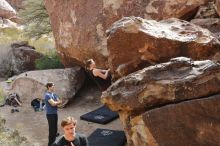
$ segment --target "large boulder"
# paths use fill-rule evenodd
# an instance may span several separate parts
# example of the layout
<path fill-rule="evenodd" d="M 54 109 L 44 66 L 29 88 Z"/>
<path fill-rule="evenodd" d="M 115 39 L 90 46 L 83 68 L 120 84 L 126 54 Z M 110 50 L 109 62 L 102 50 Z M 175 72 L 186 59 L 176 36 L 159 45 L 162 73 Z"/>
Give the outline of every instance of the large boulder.
<path fill-rule="evenodd" d="M 0 29 L 8 28 L 11 29 L 9 28 L 14 29 L 19 29 L 19 28 L 18 24 L 8 19 L 2 18 L 1 16 L 0 21 Z"/>
<path fill-rule="evenodd" d="M 188 145 L 207 146 L 215 146 L 219 145 L 220 137 L 220 125 L 219 121 L 220 103 L 220 94 L 212 97 L 182 102 L 177 104 L 169 105 L 147 111 L 139 116 L 126 119 L 131 123 L 129 132 L 131 136 L 132 141 L 128 146 L 161 146 L 159 145 L 168 146 L 184 146 Z"/>
<path fill-rule="evenodd" d="M 62 98 L 63 102 L 64 105 L 68 103 L 68 101 L 74 98 L 74 96 L 77 92 L 82 86 L 84 82 L 85 77 L 83 68 L 77 67 L 72 67 L 74 68 L 58 69 L 43 70 L 37 71 L 32 71 L 26 72 L 18 76 L 12 83 L 11 87 L 8 92 L 9 93 L 18 93 L 18 94 L 21 98 L 22 102 L 28 102 L 30 103 L 33 99 L 38 98 L 43 98 L 43 96 L 46 90 L 45 86 L 47 82 L 54 82 L 55 86 L 55 92 L 58 96 Z"/>
<path fill-rule="evenodd" d="M 167 61 L 171 58 L 180 56 L 184 56 L 192 58 L 198 60 L 210 59 L 218 52 L 220 52 L 220 43 L 216 37 L 209 31 L 186 21 L 181 20 L 174 18 L 163 20 L 158 22 L 154 20 L 149 20 L 143 19 L 139 17 L 126 17 L 116 22 L 115 22 L 109 30 L 107 44 L 109 53 L 109 57 L 108 59 L 110 68 L 114 79 L 116 79 L 147 66 L 150 64 L 154 64 Z"/>
<path fill-rule="evenodd" d="M 214 2 L 210 2 L 206 5 L 202 6 L 201 5 L 194 19 L 193 18 L 190 22 L 195 24 L 204 28 L 206 28 L 214 34 L 214 36 L 220 40 L 220 21 L 219 16 L 217 12 L 217 8 L 216 5 L 218 3 L 216 0 L 216 4 Z"/>
<path fill-rule="evenodd" d="M 179 0 L 181 1 L 175 0 L 149 0 L 145 8 L 146 10 L 145 18 L 157 20 L 160 20 L 170 18 L 172 17 L 179 18 L 186 20 L 190 20 L 191 19 L 195 16 L 197 12 L 199 7 L 213 1 L 214 0 Z"/>
<path fill-rule="evenodd" d="M 116 110 L 126 110 L 130 112 L 139 110 L 154 106 L 175 102 L 203 97 L 215 94 L 220 93 L 220 64 L 214 62 L 209 60 L 201 61 L 192 61 L 191 59 L 183 57 L 179 57 L 170 60 L 170 62 L 158 64 L 154 66 L 150 66 L 121 78 L 115 82 L 103 93 L 102 97 L 102 101 L 113 109 Z"/>
<path fill-rule="evenodd" d="M 13 17 L 16 17 L 17 12 L 16 14 L 16 12 L 6 0 L 1 0 L 0 3 L 0 17 L 6 18 L 9 19 Z"/>
<path fill-rule="evenodd" d="M 17 10 L 22 9 L 24 8 L 23 3 L 24 0 L 7 0 L 7 1 L 13 8 Z"/>
<path fill-rule="evenodd" d="M 118 80 L 110 86 L 107 90 L 103 92 L 101 98 L 102 102 L 108 106 L 114 111 L 118 111 L 126 133 L 129 146 L 141 146 L 168 145 L 189 145 L 189 143 L 196 145 L 204 145 L 207 141 L 208 145 L 217 145 L 220 129 L 218 121 L 219 119 L 218 113 L 220 109 L 219 106 L 220 95 L 217 97 L 209 98 L 209 96 L 220 93 L 220 64 L 214 62 L 209 60 L 201 61 L 192 61 L 191 59 L 183 57 L 171 59 L 170 62 L 159 64 L 142 69 Z M 210 127 L 209 123 L 213 123 L 213 128 Z M 210 129 L 204 130 L 203 128 L 212 128 Z M 212 138 L 209 140 L 205 139 L 207 138 Z M 208 99 L 202 99 L 206 97 Z"/>
<path fill-rule="evenodd" d="M 215 7 L 216 10 L 219 16 L 220 16 L 220 0 L 216 0 Z"/>
<path fill-rule="evenodd" d="M 161 0 L 150 0 L 146 1 L 140 0 L 125 1 L 119 0 L 103 0 L 97 1 L 79 0 L 73 1 L 69 0 L 63 1 L 45 0 L 45 4 L 51 20 L 53 33 L 55 38 L 57 48 L 60 55 L 65 66 L 67 67 L 75 65 L 75 63 L 83 65 L 84 61 L 89 58 L 93 58 L 96 62 L 98 66 L 103 67 L 107 67 L 108 65 L 107 59 L 108 55 L 107 46 L 107 42 L 105 32 L 112 24 L 114 22 L 120 19 L 125 16 L 138 16 L 144 18 L 148 18 L 159 20 L 174 17 L 185 19 L 190 18 L 195 15 L 199 6 L 205 4 L 211 0 L 171 0 L 167 1 Z"/>
<path fill-rule="evenodd" d="M 15 43 L 11 45 L 11 49 L 12 48 L 9 52 L 8 55 L 3 62 L 5 76 L 10 76 L 17 75 L 24 72 L 37 69 L 36 68 L 35 65 L 35 60 L 40 58 L 44 55 L 38 52 L 31 46 L 26 42 L 21 42 L 19 43 Z"/>
<path fill-rule="evenodd" d="M 217 40 L 220 40 L 220 18 L 206 18 L 204 19 L 194 19 L 190 21 L 192 23 L 207 29 L 212 32 L 215 37 L 219 39 Z"/>
<path fill-rule="evenodd" d="M 210 2 L 205 5 L 200 6 L 198 11 L 197 12 L 196 16 L 194 18 L 198 19 L 205 18 L 217 18 L 219 17 L 217 12 L 216 10 L 216 6 L 214 2 L 215 1 L 211 2 Z"/>

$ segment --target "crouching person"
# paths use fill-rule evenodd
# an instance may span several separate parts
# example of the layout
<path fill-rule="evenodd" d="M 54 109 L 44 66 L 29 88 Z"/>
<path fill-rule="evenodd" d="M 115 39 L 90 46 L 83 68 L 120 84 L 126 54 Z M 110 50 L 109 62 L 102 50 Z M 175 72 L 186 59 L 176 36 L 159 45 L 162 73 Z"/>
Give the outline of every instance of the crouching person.
<path fill-rule="evenodd" d="M 61 126 L 64 132 L 64 135 L 60 137 L 57 138 L 55 142 L 54 142 L 52 146 L 89 146 L 88 141 L 86 137 L 86 136 L 83 135 L 75 132 L 76 125 L 77 121 L 72 117 L 68 117 L 64 119 L 63 119 L 61 123 Z"/>

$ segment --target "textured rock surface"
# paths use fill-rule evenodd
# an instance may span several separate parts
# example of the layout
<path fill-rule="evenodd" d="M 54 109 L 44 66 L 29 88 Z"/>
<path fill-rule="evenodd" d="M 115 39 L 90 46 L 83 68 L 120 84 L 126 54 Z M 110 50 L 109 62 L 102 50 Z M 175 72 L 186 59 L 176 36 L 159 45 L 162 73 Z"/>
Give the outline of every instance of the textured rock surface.
<path fill-rule="evenodd" d="M 23 5 L 23 1 L 25 0 L 7 0 L 7 1 L 11 6 L 17 10 L 24 8 Z"/>
<path fill-rule="evenodd" d="M 44 85 L 48 82 L 54 82 L 55 86 L 55 93 L 61 97 L 64 102 L 64 104 L 68 103 L 69 100 L 72 99 L 77 92 L 81 87 L 83 85 L 85 76 L 84 73 L 83 69 L 79 67 L 73 67 L 75 68 L 62 69 L 46 70 L 36 71 L 32 71 L 24 73 L 18 76 L 11 86 L 11 89 L 9 89 L 9 93 L 13 93 L 14 92 L 19 94 L 20 95 L 23 102 L 28 102 L 28 103 L 35 98 L 43 98 L 43 95 L 46 89 Z"/>
<path fill-rule="evenodd" d="M 220 109 L 220 94 L 212 97 L 201 99 L 194 100 L 183 102 L 176 104 L 164 106 L 163 107 L 147 111 L 141 115 L 130 119 L 131 127 L 129 132 L 132 140 L 130 146 L 172 146 L 176 145 L 180 146 L 193 145 L 201 146 L 204 145 L 211 146 L 215 146 L 219 145 L 220 137 L 220 119 L 219 115 Z"/>
<path fill-rule="evenodd" d="M 18 21 L 12 22 L 15 20 L 11 21 L 11 19 L 9 20 L 10 19 L 0 18 L 0 29 L 4 28 L 2 29 L 7 28 L 13 28 L 11 29 L 15 28 L 14 29 L 18 28 L 19 30 L 19 27 L 17 23 L 16 22 Z"/>
<path fill-rule="evenodd" d="M 220 0 L 216 0 L 215 7 L 218 14 L 220 17 Z"/>
<path fill-rule="evenodd" d="M 220 81 L 220 65 L 209 60 L 203 61 L 194 61 L 194 62 L 187 58 L 183 57 L 178 57 L 180 58 L 175 58 L 170 61 L 171 62 L 159 64 L 145 68 L 129 75 L 118 80 L 114 83 L 103 93 L 102 97 L 102 101 L 115 110 L 121 110 L 134 111 L 157 105 L 173 102 L 202 97 L 214 94 L 220 93 L 220 89 L 219 85 Z"/>
<path fill-rule="evenodd" d="M 193 17 L 196 13 L 198 9 L 199 6 L 206 4 L 213 0 L 168 0 L 149 0 L 147 5 L 146 7 L 146 11 L 145 18 L 149 18 L 151 19 L 158 20 L 165 19 L 173 17 L 185 19 L 189 19 Z"/>
<path fill-rule="evenodd" d="M 43 57 L 43 54 L 39 53 L 40 52 L 35 51 L 33 47 L 28 45 L 27 43 L 15 43 L 11 45 L 11 49 L 12 48 L 9 52 L 7 58 L 3 61 L 3 65 L 2 68 L 4 68 L 2 73 L 0 74 L 4 73 L 5 76 L 8 76 L 17 75 L 26 71 L 28 71 L 36 69 L 35 66 L 35 60 L 40 58 Z"/>
<path fill-rule="evenodd" d="M 208 18 L 204 19 L 195 19 L 191 20 L 191 23 L 193 23 L 197 25 L 207 29 L 213 33 L 216 38 L 218 38 L 219 41 L 220 39 L 220 19 L 218 18 Z"/>
<path fill-rule="evenodd" d="M 199 9 L 195 17 L 195 18 L 199 19 L 204 18 L 218 18 L 218 15 L 216 10 L 216 6 L 214 2 L 215 1 L 211 2 L 210 2 L 205 5 L 199 7 Z"/>
<path fill-rule="evenodd" d="M 109 34 L 107 43 L 109 54 L 109 65 L 114 78 L 116 79 L 142 68 L 150 64 L 154 64 L 167 61 L 171 58 L 180 56 L 184 56 L 192 58 L 196 60 L 210 59 L 218 52 L 220 52 L 220 44 L 218 40 L 207 30 L 185 21 L 173 18 L 165 20 L 158 22 L 153 20 L 149 20 L 143 19 L 139 17 L 126 17 L 114 23 L 112 27 L 109 30 Z"/>
<path fill-rule="evenodd" d="M 0 17 L 1 17 L 9 19 L 13 17 L 16 17 L 16 12 L 6 0 L 1 0 L 0 3 Z"/>
<path fill-rule="evenodd" d="M 220 96 L 213 98 L 202 99 L 197 101 L 197 99 L 220 93 L 220 65 L 209 60 L 201 61 L 193 61 L 184 57 L 180 57 L 171 60 L 171 62 L 159 64 L 142 69 L 118 80 L 109 87 L 102 95 L 101 99 L 103 103 L 110 107 L 113 111 L 118 111 L 126 133 L 129 146 L 177 145 L 187 145 L 190 143 L 194 145 L 213 144 L 217 144 L 219 138 L 217 135 L 213 137 L 214 133 L 220 134 L 219 123 L 219 117 L 217 113 L 220 111 L 219 104 Z M 209 130 L 210 123 L 213 123 L 213 127 Z M 206 139 L 210 136 L 210 140 Z M 207 131 L 204 130 L 208 127 Z"/>
<path fill-rule="evenodd" d="M 217 14 L 218 10 L 219 0 L 216 0 L 216 3 L 212 2 L 208 3 L 207 5 L 201 6 L 200 7 L 195 17 L 195 19 L 192 19 L 190 22 L 195 24 L 204 28 L 206 28 L 214 34 L 214 36 L 220 40 L 220 21 L 218 13 Z"/>
<path fill-rule="evenodd" d="M 192 17 L 196 12 L 197 8 L 201 5 L 206 3 L 211 0 L 171 0 L 167 1 L 161 0 L 150 0 L 146 1 L 140 0 L 129 0 L 125 1 L 119 0 L 101 0 L 97 1 L 79 0 L 75 1 L 67 0 L 63 1 L 45 0 L 46 7 L 49 13 L 50 18 L 52 23 L 52 27 L 55 38 L 57 48 L 65 66 L 67 67 L 71 66 L 76 63 L 83 65 L 83 62 L 87 59 L 92 58 L 96 61 L 97 65 L 101 67 L 108 66 L 107 60 L 108 54 L 107 47 L 107 43 L 105 33 L 108 27 L 110 27 L 112 23 L 120 19 L 125 16 L 138 16 L 144 18 L 151 18 L 159 20 L 168 18 L 172 17 L 183 18 L 187 19 Z"/>

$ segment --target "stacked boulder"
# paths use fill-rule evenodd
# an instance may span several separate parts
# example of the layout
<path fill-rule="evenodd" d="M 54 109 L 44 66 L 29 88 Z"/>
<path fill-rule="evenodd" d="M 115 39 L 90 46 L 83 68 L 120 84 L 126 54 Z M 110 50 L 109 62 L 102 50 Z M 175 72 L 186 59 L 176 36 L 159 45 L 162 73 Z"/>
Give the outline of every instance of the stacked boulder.
<path fill-rule="evenodd" d="M 108 60 L 109 56 L 107 40 L 106 31 L 114 22 L 119 20 L 124 17 L 128 17 L 132 16 L 141 17 L 147 19 L 162 20 L 167 19 L 173 17 L 186 20 L 191 20 L 196 14 L 199 7 L 208 3 L 211 0 L 165 0 L 150 0 L 146 1 L 140 0 L 125 1 L 119 0 L 109 1 L 111 0 L 93 1 L 84 0 L 68 1 L 63 1 L 45 0 L 45 4 L 51 21 L 53 32 L 55 39 L 58 52 L 59 51 L 63 64 L 68 67 L 73 66 L 77 63 L 77 64 L 83 65 L 86 59 L 93 58 L 99 67 L 109 67 Z"/>
<path fill-rule="evenodd" d="M 145 68 L 129 75 L 118 80 L 102 94 L 102 102 L 110 107 L 114 111 L 118 111 L 126 133 L 129 146 L 139 146 L 176 145 L 219 145 L 220 127 L 219 118 L 220 106 L 220 64 L 214 62 L 209 60 L 199 61 L 193 61 L 188 58 L 180 57 L 169 60 L 170 62 L 159 64 Z"/>
<path fill-rule="evenodd" d="M 39 58 L 43 57 L 43 54 L 36 51 L 35 48 L 29 45 L 28 42 L 24 41 L 25 42 L 19 42 L 11 44 L 11 47 L 6 55 L 7 56 L 2 56 L 3 58 L 3 62 L 0 66 L 0 76 L 3 77 L 8 77 L 22 73 L 27 71 L 36 69 L 35 64 L 35 60 L 39 59 Z"/>
<path fill-rule="evenodd" d="M 106 0 L 93 2 L 85 0 L 67 1 L 61 1 L 45 0 L 46 8 L 48 12 L 52 23 L 52 27 L 58 51 L 65 66 L 70 67 L 78 64 L 83 66 L 86 59 L 93 58 L 99 67 L 111 68 L 114 83 L 102 94 L 101 101 L 115 111 L 118 111 L 126 133 L 129 146 L 186 145 L 218 145 L 220 140 L 219 116 L 220 108 L 220 65 L 216 62 L 220 62 L 219 21 L 219 0 L 171 0 L 167 1 L 161 0 L 150 0 L 146 1 L 140 0 L 126 1 L 118 0 L 110 1 Z"/>
<path fill-rule="evenodd" d="M 114 79 L 118 79 L 119 78 L 127 75 L 144 67 L 167 61 L 171 58 L 180 56 L 184 56 L 192 58 L 196 60 L 212 59 L 216 54 L 220 52 L 220 43 L 218 39 L 208 30 L 183 20 L 172 18 L 165 20 L 160 21 L 150 20 L 143 19 L 139 17 L 126 17 L 114 23 L 108 31 L 108 37 L 107 44 L 109 53 L 109 57 L 108 59 L 110 68 Z"/>
<path fill-rule="evenodd" d="M 9 4 L 11 3 L 7 3 L 9 2 L 5 0 L 1 0 L 0 3 L 0 16 L 2 21 L 2 25 L 6 22 L 4 21 L 9 21 L 8 23 L 10 22 L 11 24 L 11 21 L 18 23 L 22 22 L 21 21 L 21 20 L 18 16 L 17 11 Z M 20 6 L 22 5 L 22 1 L 19 2 Z M 17 0 L 17 2 L 16 5 L 18 2 Z M 15 4 L 14 6 L 16 6 Z"/>

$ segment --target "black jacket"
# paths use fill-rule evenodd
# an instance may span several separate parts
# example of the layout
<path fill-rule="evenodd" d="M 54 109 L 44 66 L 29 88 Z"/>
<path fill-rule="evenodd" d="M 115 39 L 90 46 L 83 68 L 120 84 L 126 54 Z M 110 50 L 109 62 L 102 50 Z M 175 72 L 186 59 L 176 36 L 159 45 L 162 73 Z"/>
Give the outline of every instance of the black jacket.
<path fill-rule="evenodd" d="M 54 143 L 53 142 L 52 146 L 71 146 L 71 142 L 73 143 L 74 146 L 89 146 L 88 141 L 86 137 L 87 136 L 85 136 L 81 134 L 76 133 L 75 139 L 73 141 L 69 142 L 71 141 L 68 141 L 63 137 L 65 136 L 62 136 L 58 137 Z"/>

